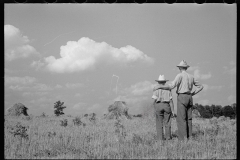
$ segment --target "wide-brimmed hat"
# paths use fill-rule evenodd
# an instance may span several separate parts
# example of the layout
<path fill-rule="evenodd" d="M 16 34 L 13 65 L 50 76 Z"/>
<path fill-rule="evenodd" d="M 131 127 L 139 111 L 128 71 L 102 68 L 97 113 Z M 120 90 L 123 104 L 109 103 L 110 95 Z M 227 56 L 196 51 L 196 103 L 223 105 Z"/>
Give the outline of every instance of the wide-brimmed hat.
<path fill-rule="evenodd" d="M 179 65 L 176 66 L 179 67 L 188 67 L 186 68 L 190 67 L 185 60 L 182 60 Z"/>
<path fill-rule="evenodd" d="M 164 75 L 160 75 L 157 81 L 156 79 L 155 81 L 160 82 L 164 82 L 169 81 L 165 79 Z"/>

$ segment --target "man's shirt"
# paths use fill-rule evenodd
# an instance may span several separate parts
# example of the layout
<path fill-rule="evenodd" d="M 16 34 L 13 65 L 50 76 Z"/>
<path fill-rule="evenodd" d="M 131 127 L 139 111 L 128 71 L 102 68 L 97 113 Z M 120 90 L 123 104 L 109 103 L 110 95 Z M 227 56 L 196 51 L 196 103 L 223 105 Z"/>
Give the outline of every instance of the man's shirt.
<path fill-rule="evenodd" d="M 174 88 L 177 86 L 176 94 L 177 93 L 190 93 L 193 87 L 193 85 L 197 87 L 198 89 L 201 88 L 202 85 L 191 75 L 186 72 L 187 71 L 182 71 L 182 72 L 178 74 L 172 82 L 168 84 L 172 90 Z"/>
<path fill-rule="evenodd" d="M 156 100 L 156 102 L 170 102 L 171 98 L 172 100 L 172 95 L 170 90 L 167 90 L 159 89 L 155 91 L 154 90 L 152 98 Z"/>

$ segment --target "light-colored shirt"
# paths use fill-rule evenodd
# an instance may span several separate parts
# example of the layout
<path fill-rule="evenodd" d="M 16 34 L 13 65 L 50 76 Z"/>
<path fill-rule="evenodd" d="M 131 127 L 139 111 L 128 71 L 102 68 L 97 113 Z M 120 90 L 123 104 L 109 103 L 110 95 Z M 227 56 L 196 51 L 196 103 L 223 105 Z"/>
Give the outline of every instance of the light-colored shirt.
<path fill-rule="evenodd" d="M 170 102 L 171 98 L 172 100 L 172 95 L 170 90 L 167 90 L 159 89 L 155 91 L 154 90 L 152 98 L 156 100 L 156 102 Z"/>
<path fill-rule="evenodd" d="M 189 74 L 185 71 L 182 71 L 182 72 L 178 74 L 172 82 L 168 84 L 172 90 L 174 88 L 177 86 L 176 94 L 181 93 L 190 93 L 192 91 L 193 85 L 200 89 L 202 86 L 193 76 Z"/>

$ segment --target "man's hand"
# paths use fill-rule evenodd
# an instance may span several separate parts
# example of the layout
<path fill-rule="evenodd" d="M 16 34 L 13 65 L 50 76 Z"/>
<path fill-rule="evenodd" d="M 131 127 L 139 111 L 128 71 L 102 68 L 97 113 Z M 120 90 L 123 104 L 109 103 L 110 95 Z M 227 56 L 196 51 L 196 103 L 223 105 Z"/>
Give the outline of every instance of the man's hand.
<path fill-rule="evenodd" d="M 195 92 L 193 92 L 192 91 L 191 96 L 194 96 L 195 94 Z"/>
<path fill-rule="evenodd" d="M 154 86 L 153 91 L 157 90 L 160 85 L 158 84 Z"/>

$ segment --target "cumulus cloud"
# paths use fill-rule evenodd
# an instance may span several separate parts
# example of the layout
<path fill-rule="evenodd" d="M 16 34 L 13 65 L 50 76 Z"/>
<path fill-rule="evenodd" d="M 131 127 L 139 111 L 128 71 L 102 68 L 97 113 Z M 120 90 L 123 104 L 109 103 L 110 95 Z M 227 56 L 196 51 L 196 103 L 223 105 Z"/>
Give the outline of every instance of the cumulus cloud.
<path fill-rule="evenodd" d="M 4 32 L 5 50 L 5 58 L 7 61 L 11 61 L 18 58 L 22 57 L 25 58 L 30 56 L 31 55 L 38 54 L 38 53 L 35 48 L 30 45 L 29 46 L 30 41 L 27 36 L 23 36 L 18 28 L 15 27 L 11 25 L 4 25 Z"/>
<path fill-rule="evenodd" d="M 90 69 L 94 69 L 97 65 L 102 64 L 114 64 L 126 65 L 130 63 L 138 62 L 140 61 L 146 64 L 154 64 L 154 59 L 149 57 L 141 51 L 132 46 L 128 45 L 129 46 L 119 48 L 115 48 L 108 44 L 104 42 L 99 43 L 92 40 L 86 37 L 84 37 L 76 41 L 68 41 L 66 45 L 60 47 L 60 55 L 61 57 L 57 59 L 53 56 L 46 57 L 45 60 L 46 69 L 50 71 L 59 73 L 72 72 L 82 71 Z M 39 65 L 43 65 L 39 62 L 36 62 L 31 65 Z"/>

